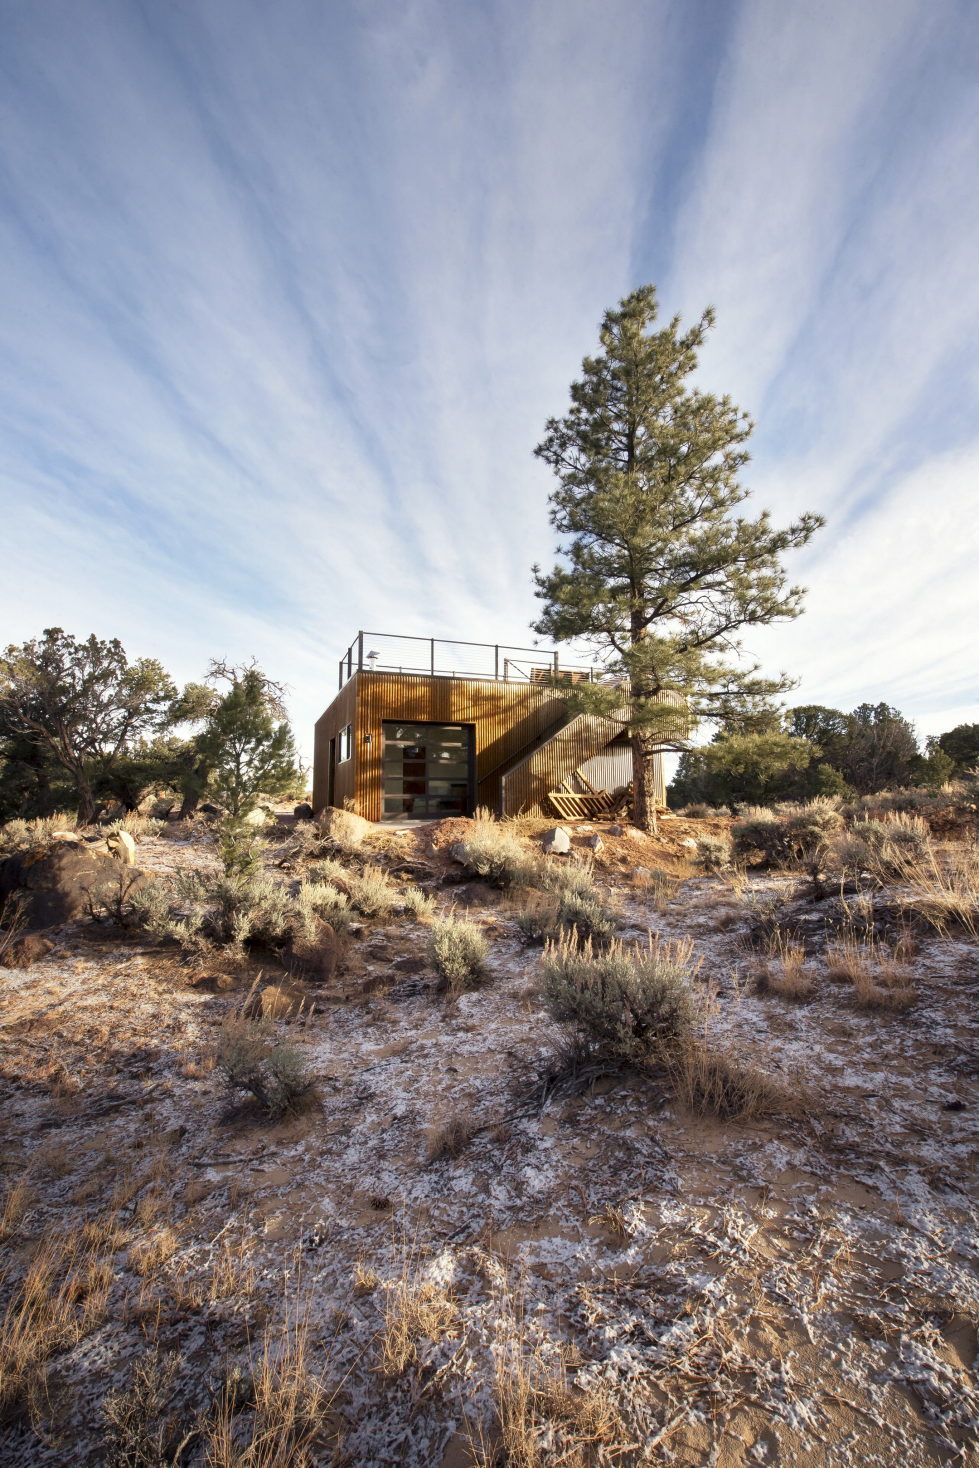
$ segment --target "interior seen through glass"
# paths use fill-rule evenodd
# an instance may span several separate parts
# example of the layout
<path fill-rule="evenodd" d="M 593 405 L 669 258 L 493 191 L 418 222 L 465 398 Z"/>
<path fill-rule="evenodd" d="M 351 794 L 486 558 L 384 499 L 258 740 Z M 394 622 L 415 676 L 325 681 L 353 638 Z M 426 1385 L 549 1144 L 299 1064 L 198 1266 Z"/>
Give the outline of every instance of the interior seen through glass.
<path fill-rule="evenodd" d="M 435 816 L 469 813 L 471 726 L 398 722 L 383 723 L 383 768 L 384 818 Z"/>

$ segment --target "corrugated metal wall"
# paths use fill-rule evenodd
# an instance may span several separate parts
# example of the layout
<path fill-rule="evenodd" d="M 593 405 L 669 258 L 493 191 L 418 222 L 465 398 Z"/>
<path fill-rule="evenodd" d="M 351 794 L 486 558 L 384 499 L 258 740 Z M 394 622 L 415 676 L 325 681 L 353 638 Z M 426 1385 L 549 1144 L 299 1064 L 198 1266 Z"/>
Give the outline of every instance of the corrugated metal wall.
<path fill-rule="evenodd" d="M 506 774 L 503 784 L 505 810 L 507 814 L 534 813 L 550 814 L 547 795 L 621 732 L 621 725 L 617 722 L 600 716 L 583 714 L 573 719 L 549 741 Z"/>

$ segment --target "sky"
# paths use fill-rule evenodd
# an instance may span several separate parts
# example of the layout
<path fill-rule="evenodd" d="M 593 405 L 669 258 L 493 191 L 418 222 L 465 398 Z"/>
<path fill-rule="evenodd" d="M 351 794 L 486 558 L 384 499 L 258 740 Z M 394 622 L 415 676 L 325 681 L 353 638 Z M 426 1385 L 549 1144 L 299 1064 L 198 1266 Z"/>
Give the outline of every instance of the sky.
<path fill-rule="evenodd" d="M 0 0 L 0 643 L 21 642 L 49 626 L 121 639 L 129 655 L 158 657 L 178 681 L 201 678 L 210 658 L 257 659 L 286 685 L 301 745 L 337 687 L 337 660 L 358 629 L 528 645 L 536 606 L 529 567 L 555 559 L 546 501 L 553 480 L 532 451 L 596 340 L 601 314 L 639 283 L 655 282 L 664 318 L 718 311 L 696 381 L 732 398 L 755 418 L 747 509 L 786 521 L 805 508 L 826 515 L 827 527 L 788 563 L 791 578 L 809 587 L 804 616 L 745 639 L 765 667 L 800 679 L 789 703 L 893 703 L 926 735 L 979 719 L 979 267 L 979 25 L 973 0 L 275 0 Z"/>

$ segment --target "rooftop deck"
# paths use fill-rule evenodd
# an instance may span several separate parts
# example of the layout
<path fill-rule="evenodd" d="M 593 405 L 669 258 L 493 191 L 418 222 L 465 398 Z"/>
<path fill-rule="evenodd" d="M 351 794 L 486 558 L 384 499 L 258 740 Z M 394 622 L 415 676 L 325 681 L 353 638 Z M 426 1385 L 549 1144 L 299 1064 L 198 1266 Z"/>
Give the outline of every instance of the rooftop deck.
<path fill-rule="evenodd" d="M 444 677 L 526 682 L 547 682 L 553 679 L 564 682 L 596 681 L 603 676 L 603 668 L 564 661 L 557 650 L 518 647 L 360 631 L 339 662 L 339 685 L 340 689 L 356 672 L 373 670 Z"/>

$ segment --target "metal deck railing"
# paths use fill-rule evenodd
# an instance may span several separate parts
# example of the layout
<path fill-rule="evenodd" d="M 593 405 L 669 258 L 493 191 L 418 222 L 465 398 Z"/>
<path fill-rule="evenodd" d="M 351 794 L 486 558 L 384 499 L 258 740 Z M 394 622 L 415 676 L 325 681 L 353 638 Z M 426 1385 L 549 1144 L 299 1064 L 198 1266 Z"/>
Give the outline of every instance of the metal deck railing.
<path fill-rule="evenodd" d="M 339 662 L 339 688 L 343 687 L 355 672 L 372 670 L 461 678 L 530 682 L 547 682 L 553 679 L 563 682 L 596 681 L 603 676 L 603 668 L 563 662 L 557 650 L 518 647 L 360 631 Z"/>

